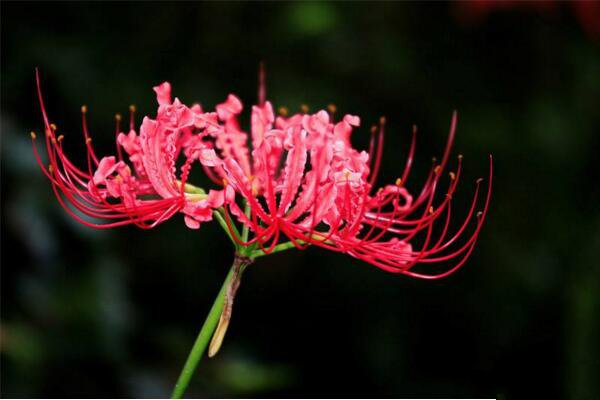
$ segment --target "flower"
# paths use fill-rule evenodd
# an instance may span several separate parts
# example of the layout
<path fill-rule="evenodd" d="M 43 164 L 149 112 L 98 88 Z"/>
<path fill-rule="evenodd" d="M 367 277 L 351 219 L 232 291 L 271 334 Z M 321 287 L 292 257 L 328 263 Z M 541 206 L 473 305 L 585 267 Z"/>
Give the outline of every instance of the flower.
<path fill-rule="evenodd" d="M 419 191 L 411 193 L 406 187 L 415 151 L 416 127 L 403 173 L 394 183 L 377 188 L 376 183 L 383 150 L 385 119 L 371 129 L 371 139 L 368 151 L 352 148 L 351 133 L 362 124 L 358 116 L 348 114 L 335 121 L 335 106 L 311 114 L 306 110 L 289 116 L 284 108 L 276 118 L 271 102 L 265 100 L 264 71 L 260 70 L 259 103 L 251 108 L 250 136 L 240 128 L 237 117 L 243 110 L 242 102 L 232 93 L 211 112 L 204 112 L 199 105 L 188 107 L 178 99 L 171 100 L 171 85 L 166 82 L 154 88 L 159 106 L 155 119 L 144 117 L 138 134 L 134 128 L 134 108 L 131 109 L 129 132 L 121 132 L 118 115 L 116 133 L 117 155 L 97 158 L 87 129 L 86 108 L 82 106 L 82 125 L 88 156 L 88 170 L 77 168 L 64 154 L 62 145 L 63 137 L 49 121 L 43 102 L 38 74 L 38 93 L 45 126 L 49 167 L 45 167 L 34 144 L 34 150 L 39 164 L 50 180 L 59 202 L 77 220 L 91 227 L 104 228 L 130 224 L 150 229 L 178 213 L 183 213 L 186 225 L 193 230 L 216 215 L 238 247 L 252 250 L 244 254 L 259 256 L 295 246 L 301 249 L 313 245 L 344 253 L 387 271 L 427 279 L 441 278 L 458 269 L 472 252 L 488 210 L 492 181 L 492 156 L 486 193 L 481 210 L 477 211 L 481 180 L 477 181 L 472 202 L 466 217 L 454 234 L 449 234 L 452 200 L 461 176 L 462 156 L 458 157 L 457 169 L 449 173 L 448 186 L 440 201 L 436 201 L 441 179 L 449 161 L 458 115 L 453 114 L 448 140 L 441 161 L 433 163 L 427 178 Z M 207 192 L 187 182 L 191 168 L 198 164 L 217 187 Z M 454 265 L 444 271 L 422 272 L 414 270 L 415 265 L 443 262 L 454 260 Z M 102 224 L 82 218 L 79 213 L 106 221 Z M 123 157 L 123 152 L 128 156 L 129 165 Z"/>
<path fill-rule="evenodd" d="M 205 166 L 215 167 L 220 162 L 213 149 L 204 144 L 202 136 L 224 129 L 218 124 L 216 113 L 203 113 L 199 106 L 188 108 L 177 99 L 170 101 L 170 84 L 164 83 L 154 88 L 159 105 L 156 119 L 144 118 L 138 135 L 134 128 L 135 107 L 131 107 L 129 133 L 120 132 L 121 115 L 116 115 L 116 134 L 117 156 L 97 157 L 88 131 L 86 118 L 87 106 L 81 106 L 82 125 L 88 158 L 87 170 L 79 168 L 65 155 L 62 145 L 64 135 L 58 135 L 56 126 L 50 123 L 45 108 L 40 87 L 39 74 L 36 74 L 40 104 L 45 126 L 45 141 L 49 166 L 45 168 L 34 142 L 34 152 L 39 165 L 51 182 L 58 201 L 68 213 L 81 223 L 94 228 L 109 228 L 133 223 L 142 228 L 152 228 L 180 212 L 184 214 L 186 226 L 197 229 L 201 222 L 212 220 L 212 210 L 221 207 L 226 200 L 234 196 L 232 187 L 206 191 L 186 184 L 192 164 L 196 161 Z M 186 159 L 177 172 L 176 161 L 181 154 Z M 100 223 L 82 218 L 79 213 L 106 222 Z M 132 167 L 128 165 L 123 158 L 123 151 L 127 154 Z M 30 135 L 34 141 L 37 136 L 33 131 Z M 203 134 L 193 134 L 200 129 Z"/>

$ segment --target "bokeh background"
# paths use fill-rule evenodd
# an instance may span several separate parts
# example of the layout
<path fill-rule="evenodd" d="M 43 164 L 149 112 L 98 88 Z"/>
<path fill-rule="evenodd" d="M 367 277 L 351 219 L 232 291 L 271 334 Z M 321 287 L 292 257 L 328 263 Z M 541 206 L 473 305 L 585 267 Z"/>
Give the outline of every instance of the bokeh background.
<path fill-rule="evenodd" d="M 370 124 L 386 114 L 388 125 L 381 182 L 395 179 L 404 164 L 413 123 L 420 127 L 413 190 L 444 147 L 452 110 L 460 111 L 455 153 L 465 154 L 466 176 L 457 195 L 458 215 L 466 210 L 477 177 L 486 176 L 488 152 L 495 156 L 494 192 L 488 219 L 475 252 L 465 267 L 446 279 L 429 282 L 388 274 L 343 255 L 316 249 L 284 253 L 261 259 L 246 271 L 224 346 L 217 358 L 203 361 L 192 383 L 189 396 L 283 396 L 466 397 L 600 399 L 600 279 L 597 256 L 600 249 L 599 167 L 600 133 L 600 48 L 598 3 L 238 3 L 2 3 L 1 74 L 2 187 L 1 346 L 1 397 L 167 397 L 232 259 L 232 246 L 216 224 L 207 224 L 199 231 L 189 231 L 178 217 L 149 232 L 129 227 L 99 232 L 78 225 L 61 210 L 32 156 L 28 131 L 43 129 L 34 88 L 34 67 L 40 67 L 50 116 L 67 138 L 67 150 L 83 163 L 78 108 L 87 103 L 94 140 L 101 152 L 112 152 L 113 116 L 134 102 L 143 115 L 156 112 L 153 85 L 169 79 L 181 100 L 213 106 L 235 91 L 247 105 L 256 99 L 256 73 L 259 60 L 266 61 L 269 99 L 296 111 L 304 102 L 314 110 L 335 102 L 340 111 L 361 115 L 364 127 L 352 137 L 357 147 L 366 146 Z"/>

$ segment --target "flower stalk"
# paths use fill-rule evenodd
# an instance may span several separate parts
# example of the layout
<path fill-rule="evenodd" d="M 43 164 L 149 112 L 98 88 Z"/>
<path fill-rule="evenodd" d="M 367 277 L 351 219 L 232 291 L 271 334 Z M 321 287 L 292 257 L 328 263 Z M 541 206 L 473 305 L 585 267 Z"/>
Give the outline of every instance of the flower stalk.
<path fill-rule="evenodd" d="M 210 341 L 209 357 L 214 356 L 219 349 L 221 345 L 228 326 L 231 315 L 234 297 L 236 292 L 239 287 L 241 276 L 245 268 L 252 263 L 253 259 L 237 252 L 233 263 L 214 302 L 204 323 L 195 341 L 173 390 L 171 398 L 176 399 L 182 398 L 186 391 L 190 381 Z"/>

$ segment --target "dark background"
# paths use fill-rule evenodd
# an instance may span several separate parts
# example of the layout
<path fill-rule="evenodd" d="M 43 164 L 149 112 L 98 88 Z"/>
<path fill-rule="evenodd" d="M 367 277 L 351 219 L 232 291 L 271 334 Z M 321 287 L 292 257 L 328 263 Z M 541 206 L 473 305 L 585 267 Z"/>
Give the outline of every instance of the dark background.
<path fill-rule="evenodd" d="M 487 153 L 495 155 L 494 191 L 488 219 L 470 261 L 454 275 L 432 283 L 389 274 L 347 256 L 318 249 L 294 250 L 258 260 L 245 274 L 223 349 L 216 359 L 202 360 L 188 396 L 283 396 L 466 397 L 599 399 L 600 307 L 598 259 L 600 232 L 598 152 L 600 143 L 600 40 L 575 3 L 515 4 L 481 11 L 474 3 L 174 3 L 2 3 L 1 111 L 2 137 L 1 396 L 167 397 L 232 259 L 232 246 L 216 224 L 205 224 L 199 232 L 187 229 L 179 216 L 151 231 L 123 228 L 100 232 L 78 225 L 61 210 L 32 156 L 28 131 L 43 129 L 34 88 L 34 66 L 40 66 L 50 116 L 66 136 L 67 149 L 76 161 L 83 162 L 78 111 L 87 103 L 93 137 L 102 153 L 112 153 L 113 115 L 135 102 L 142 115 L 157 111 L 152 86 L 169 79 L 176 95 L 188 104 L 199 101 L 210 108 L 235 91 L 248 107 L 255 98 L 257 64 L 263 59 L 267 65 L 269 99 L 294 111 L 304 102 L 316 110 L 334 101 L 340 111 L 361 115 L 364 126 L 352 138 L 357 147 L 366 146 L 370 124 L 385 113 L 388 125 L 381 182 L 394 180 L 404 164 L 413 122 L 420 128 L 412 189 L 416 190 L 431 161 L 443 149 L 453 108 L 460 112 L 455 154 L 465 154 L 465 177 L 456 196 L 458 220 L 468 204 L 477 177 L 487 175 Z"/>

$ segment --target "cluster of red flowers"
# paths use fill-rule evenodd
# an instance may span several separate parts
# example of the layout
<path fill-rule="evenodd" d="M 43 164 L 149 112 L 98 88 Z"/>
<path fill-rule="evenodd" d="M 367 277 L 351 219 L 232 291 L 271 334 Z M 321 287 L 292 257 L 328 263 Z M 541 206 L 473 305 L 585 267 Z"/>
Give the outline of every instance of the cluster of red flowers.
<path fill-rule="evenodd" d="M 41 159 L 34 140 L 34 149 L 39 165 L 50 180 L 58 200 L 68 213 L 85 225 L 96 228 L 106 228 L 130 224 L 145 228 L 152 228 L 181 212 L 187 226 L 194 229 L 215 216 L 221 220 L 239 246 L 251 246 L 264 253 L 271 253 L 287 239 L 298 248 L 314 245 L 351 255 L 387 271 L 423 278 L 440 278 L 458 269 L 471 254 L 488 209 L 492 179 L 492 159 L 482 209 L 477 210 L 481 179 L 477 182 L 471 206 L 465 219 L 454 233 L 449 232 L 453 195 L 460 179 L 462 159 L 459 155 L 456 169 L 449 173 L 449 186 L 437 202 L 439 183 L 448 164 L 456 126 L 456 112 L 452 118 L 450 132 L 441 162 L 433 164 L 426 180 L 415 196 L 406 189 L 415 149 L 416 129 L 403 172 L 393 184 L 375 188 L 382 153 L 385 119 L 371 129 L 371 141 L 368 151 L 359 151 L 351 146 L 351 132 L 361 124 L 358 116 L 347 115 L 335 122 L 333 109 L 276 116 L 271 103 L 265 100 L 264 82 L 259 87 L 259 104 L 252 107 L 250 136 L 240 128 L 237 118 L 243 108 L 241 101 L 231 94 L 211 112 L 204 111 L 200 105 L 189 107 L 176 98 L 171 100 L 171 85 L 166 82 L 154 88 L 159 106 L 155 119 L 144 117 L 138 133 L 135 129 L 134 111 L 132 107 L 128 133 L 122 132 L 119 125 L 121 118 L 117 116 L 116 139 L 117 155 L 99 158 L 96 154 L 86 123 L 86 107 L 82 107 L 83 134 L 87 149 L 87 168 L 82 169 L 74 165 L 63 152 L 63 137 L 50 122 L 45 109 L 37 76 L 38 93 L 45 126 L 45 141 L 49 167 Z M 217 187 L 208 192 L 187 182 L 190 170 L 198 164 Z M 414 271 L 415 264 L 437 263 L 454 260 L 449 269 L 428 274 Z M 417 236 L 423 237 L 418 249 L 412 244 Z M 239 224 L 249 234 L 240 234 Z"/>

